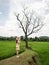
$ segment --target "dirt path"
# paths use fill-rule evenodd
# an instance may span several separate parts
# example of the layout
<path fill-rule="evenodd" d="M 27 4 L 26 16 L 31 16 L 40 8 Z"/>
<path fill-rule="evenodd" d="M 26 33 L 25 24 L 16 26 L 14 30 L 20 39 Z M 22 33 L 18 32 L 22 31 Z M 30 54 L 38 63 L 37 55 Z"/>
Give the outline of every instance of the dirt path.
<path fill-rule="evenodd" d="M 29 50 L 25 51 L 24 53 L 20 54 L 19 58 L 15 57 L 17 56 L 10 57 L 12 58 L 5 59 L 0 61 L 0 65 L 29 65 L 29 61 L 33 60 L 32 59 L 32 56 L 35 56 L 37 54 Z"/>

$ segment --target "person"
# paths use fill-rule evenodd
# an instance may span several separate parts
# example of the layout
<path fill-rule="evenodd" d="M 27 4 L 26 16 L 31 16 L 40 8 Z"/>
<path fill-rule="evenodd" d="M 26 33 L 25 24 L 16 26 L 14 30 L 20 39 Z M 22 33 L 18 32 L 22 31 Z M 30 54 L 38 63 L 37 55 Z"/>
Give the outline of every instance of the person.
<path fill-rule="evenodd" d="M 20 57 L 18 55 L 20 48 L 20 37 L 16 37 L 16 49 L 17 57 Z"/>

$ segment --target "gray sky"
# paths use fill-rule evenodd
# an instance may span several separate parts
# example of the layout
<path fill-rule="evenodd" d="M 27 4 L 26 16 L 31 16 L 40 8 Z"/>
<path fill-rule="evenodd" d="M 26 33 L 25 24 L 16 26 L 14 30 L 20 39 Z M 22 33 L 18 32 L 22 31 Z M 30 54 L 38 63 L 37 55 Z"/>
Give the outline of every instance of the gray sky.
<path fill-rule="evenodd" d="M 33 36 L 49 36 L 49 0 L 0 0 L 0 36 L 13 36 L 18 35 L 19 36 L 24 35 L 23 31 L 19 28 L 18 30 L 18 26 L 16 22 L 16 17 L 14 16 L 14 12 L 20 12 L 23 5 L 24 7 L 24 5 L 32 7 L 35 12 L 38 12 L 36 13 L 46 18 L 44 19 L 43 23 L 45 23 L 45 24 L 41 30 L 37 33 L 35 35 L 35 33 L 29 36 L 35 37 Z"/>

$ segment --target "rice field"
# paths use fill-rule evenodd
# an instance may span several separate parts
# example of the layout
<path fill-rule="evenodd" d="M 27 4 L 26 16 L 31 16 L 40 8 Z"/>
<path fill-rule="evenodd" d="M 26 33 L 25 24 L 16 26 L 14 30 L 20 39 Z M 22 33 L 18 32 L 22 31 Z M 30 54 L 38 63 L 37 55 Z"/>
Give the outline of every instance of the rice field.
<path fill-rule="evenodd" d="M 49 42 L 29 42 L 29 45 L 32 49 L 33 50 L 37 52 L 40 58 L 40 60 L 42 64 L 43 65 L 49 65 Z M 15 45 L 16 45 L 15 41 L 0 41 L 0 60 L 10 57 L 16 55 Z M 21 43 L 20 49 L 21 48 L 20 52 L 18 53 L 21 53 L 25 51 L 25 42 L 23 40 Z"/>

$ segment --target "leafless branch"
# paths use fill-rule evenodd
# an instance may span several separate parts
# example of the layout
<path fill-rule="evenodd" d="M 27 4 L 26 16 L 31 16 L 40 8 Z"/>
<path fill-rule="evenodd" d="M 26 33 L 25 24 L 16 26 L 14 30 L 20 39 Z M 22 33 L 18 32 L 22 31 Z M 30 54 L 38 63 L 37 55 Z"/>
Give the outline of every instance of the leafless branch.
<path fill-rule="evenodd" d="M 38 32 L 43 26 L 42 22 L 40 21 L 40 19 L 37 18 L 34 21 L 33 27 L 30 33 L 27 36 L 31 35 L 32 33 L 35 33 Z M 37 25 L 35 26 L 36 23 L 37 21 Z M 38 19 L 38 22 L 37 19 Z M 41 23 L 41 24 L 40 24 Z M 38 28 L 39 27 L 39 28 Z"/>
<path fill-rule="evenodd" d="M 35 33 L 38 32 L 43 27 L 43 24 L 42 25 L 41 18 L 38 17 L 36 15 L 34 19 L 33 14 L 34 12 L 33 12 L 33 9 L 32 12 L 29 13 L 27 12 L 28 7 L 25 8 L 24 7 L 22 13 L 23 13 L 23 17 L 22 17 L 22 20 L 20 20 L 19 16 L 20 14 L 16 15 L 16 17 L 20 24 L 21 28 L 22 28 L 24 33 L 27 34 L 27 36 L 31 35 L 32 33 Z M 29 26 L 31 25 L 32 29 L 30 30 L 30 32 L 27 31 L 29 30 Z M 23 25 L 23 22 L 25 18 L 25 22 L 24 23 L 25 23 L 25 26 Z M 30 15 L 29 15 L 30 14 Z M 40 24 L 41 23 L 41 24 Z"/>
<path fill-rule="evenodd" d="M 20 26 L 21 25 L 24 32 L 25 34 L 25 30 L 23 25 L 20 19 L 19 20 L 19 15 L 20 14 L 16 15 L 17 20 L 20 22 Z"/>

